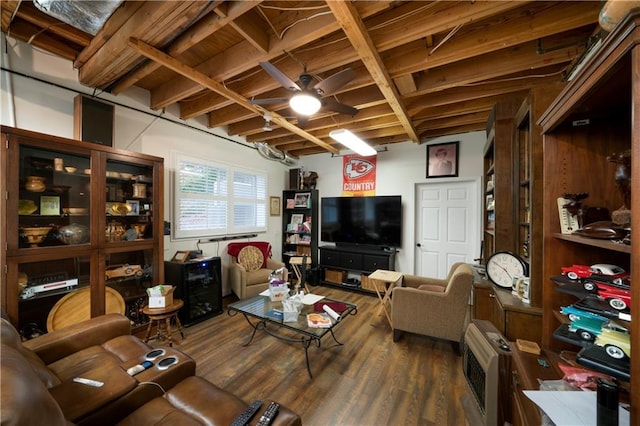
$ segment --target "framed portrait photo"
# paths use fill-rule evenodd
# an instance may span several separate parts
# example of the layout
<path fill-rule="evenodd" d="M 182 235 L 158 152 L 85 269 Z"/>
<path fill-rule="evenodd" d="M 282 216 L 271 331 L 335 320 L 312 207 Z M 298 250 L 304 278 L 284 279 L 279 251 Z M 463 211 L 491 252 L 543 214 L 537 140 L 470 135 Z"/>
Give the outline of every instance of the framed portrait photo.
<path fill-rule="evenodd" d="M 310 197 L 311 197 L 311 193 L 297 193 L 294 198 L 294 207 L 299 208 L 305 208 L 309 207 Z"/>
<path fill-rule="evenodd" d="M 426 150 L 427 150 L 426 157 L 427 161 L 426 178 L 453 177 L 457 177 L 459 172 L 459 141 L 446 143 L 427 145 Z"/>
<path fill-rule="evenodd" d="M 270 216 L 279 216 L 280 214 L 280 197 L 275 196 L 271 196 L 270 199 Z"/>
<path fill-rule="evenodd" d="M 126 203 L 130 208 L 126 215 L 131 216 L 136 216 L 140 214 L 140 204 L 138 200 L 126 200 Z"/>
<path fill-rule="evenodd" d="M 189 258 L 190 252 L 188 251 L 176 251 L 176 252 L 171 260 L 173 262 L 177 262 L 182 263 L 186 262 Z"/>

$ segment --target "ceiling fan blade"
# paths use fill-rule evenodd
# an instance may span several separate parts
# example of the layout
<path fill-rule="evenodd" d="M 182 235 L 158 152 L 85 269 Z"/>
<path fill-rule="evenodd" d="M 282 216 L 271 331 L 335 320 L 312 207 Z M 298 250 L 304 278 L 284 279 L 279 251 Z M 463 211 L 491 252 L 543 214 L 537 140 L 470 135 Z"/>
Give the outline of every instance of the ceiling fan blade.
<path fill-rule="evenodd" d="M 262 68 L 275 80 L 288 90 L 297 91 L 302 90 L 298 84 L 283 73 L 277 68 L 269 62 L 265 61 L 258 62 Z"/>
<path fill-rule="evenodd" d="M 316 84 L 313 88 L 322 96 L 330 95 L 345 85 L 356 77 L 356 73 L 350 68 L 348 68 L 334 74 L 331 76 Z"/>
<path fill-rule="evenodd" d="M 258 105 L 272 104 L 281 103 L 287 103 L 289 102 L 289 98 L 268 98 L 264 99 L 253 99 L 249 101 L 251 104 Z"/>
<path fill-rule="evenodd" d="M 321 99 L 322 109 L 326 111 L 331 111 L 352 116 L 356 115 L 358 111 L 356 108 L 340 103 L 331 98 L 324 98 L 326 99 Z"/>

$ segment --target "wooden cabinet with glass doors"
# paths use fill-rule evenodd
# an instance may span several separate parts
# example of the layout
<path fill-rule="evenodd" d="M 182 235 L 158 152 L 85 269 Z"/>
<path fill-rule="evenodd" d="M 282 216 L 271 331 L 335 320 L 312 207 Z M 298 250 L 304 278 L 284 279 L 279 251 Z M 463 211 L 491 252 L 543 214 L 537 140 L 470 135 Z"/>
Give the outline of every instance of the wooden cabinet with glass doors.
<path fill-rule="evenodd" d="M 134 331 L 148 322 L 140 312 L 147 300 L 145 289 L 163 281 L 163 221 L 162 214 L 163 158 L 2 126 L 4 176 L 7 196 L 2 202 L 2 215 L 5 219 L 6 247 L 2 254 L 7 273 L 2 281 L 2 306 L 25 339 L 47 331 L 47 321 L 50 312 L 65 314 L 57 309 L 61 298 L 77 292 L 90 317 L 104 314 L 108 303 L 106 286 L 115 290 L 122 298 L 119 308 L 130 318 Z"/>

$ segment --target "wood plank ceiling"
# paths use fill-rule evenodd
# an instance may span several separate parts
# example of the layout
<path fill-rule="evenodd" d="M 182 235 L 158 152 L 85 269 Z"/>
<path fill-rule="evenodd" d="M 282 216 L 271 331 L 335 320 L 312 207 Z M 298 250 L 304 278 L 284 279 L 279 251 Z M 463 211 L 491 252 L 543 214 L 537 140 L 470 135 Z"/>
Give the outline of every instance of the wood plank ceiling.
<path fill-rule="evenodd" d="M 134 85 L 150 92 L 150 108 L 159 110 L 178 103 L 182 119 L 205 117 L 209 127 L 225 126 L 229 135 L 240 135 L 250 142 L 267 142 L 271 147 L 297 157 L 325 152 L 338 153 L 342 147 L 329 137 L 329 131 L 345 127 L 375 146 L 411 141 L 420 143 L 434 137 L 484 129 L 492 105 L 502 97 L 524 97 L 530 88 L 562 80 L 584 51 L 591 36 L 598 31 L 599 1 L 351 1 L 124 1 L 94 37 L 41 12 L 29 1 L 2 0 L 2 32 L 74 62 L 81 84 L 118 95 Z M 256 105 L 249 101 L 267 98 L 288 98 L 292 95 L 258 65 L 260 61 L 268 61 L 296 82 L 305 69 L 314 78 L 310 86 L 350 67 L 356 77 L 327 97 L 358 109 L 354 117 L 321 109 L 302 126 L 286 102 Z M 263 131 L 265 111 L 271 116 L 272 131 Z"/>

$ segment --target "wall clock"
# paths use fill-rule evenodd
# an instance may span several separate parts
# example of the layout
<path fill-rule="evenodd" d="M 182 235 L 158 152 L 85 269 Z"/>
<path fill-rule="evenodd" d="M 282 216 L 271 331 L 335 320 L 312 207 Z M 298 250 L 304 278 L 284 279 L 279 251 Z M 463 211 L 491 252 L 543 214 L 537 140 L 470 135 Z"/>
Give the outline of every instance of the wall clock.
<path fill-rule="evenodd" d="M 494 253 L 488 258 L 486 266 L 486 272 L 490 281 L 499 286 L 505 288 L 512 288 L 513 278 L 515 276 L 521 277 L 528 276 L 528 266 L 520 256 L 506 251 L 499 251 Z"/>

